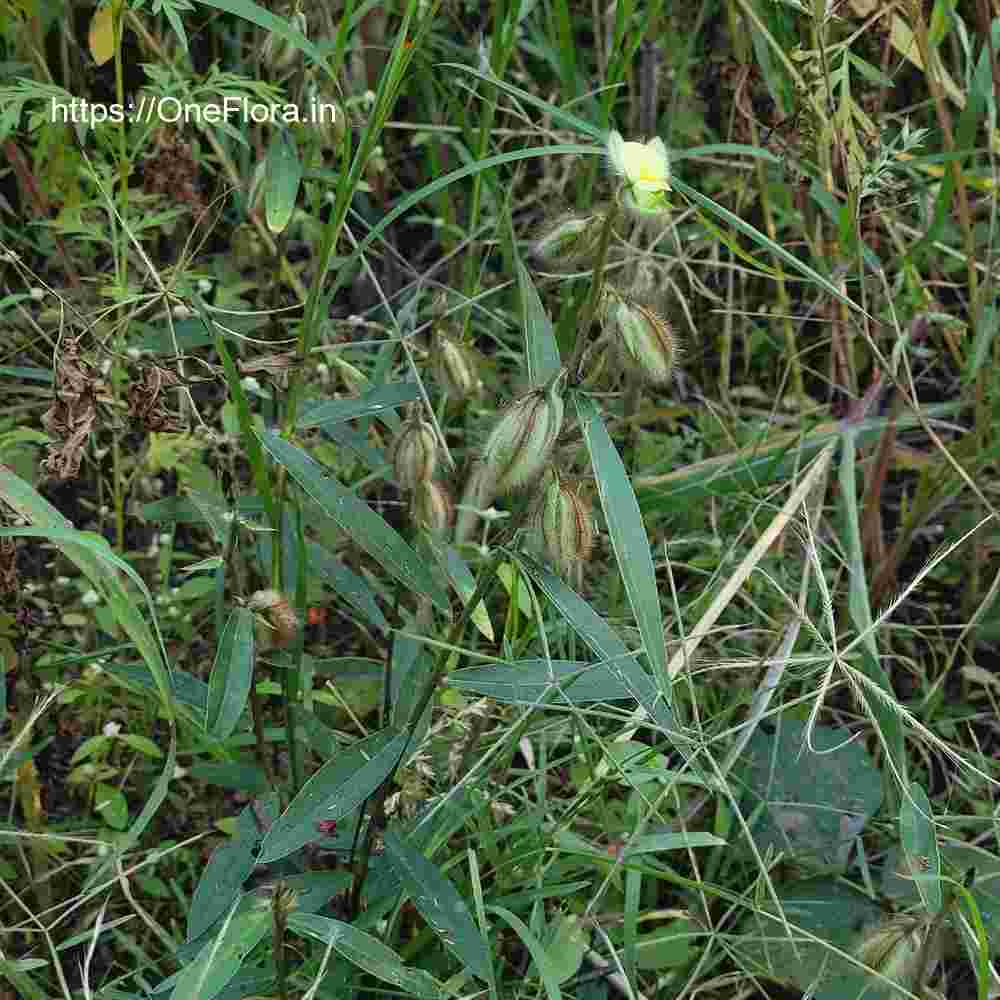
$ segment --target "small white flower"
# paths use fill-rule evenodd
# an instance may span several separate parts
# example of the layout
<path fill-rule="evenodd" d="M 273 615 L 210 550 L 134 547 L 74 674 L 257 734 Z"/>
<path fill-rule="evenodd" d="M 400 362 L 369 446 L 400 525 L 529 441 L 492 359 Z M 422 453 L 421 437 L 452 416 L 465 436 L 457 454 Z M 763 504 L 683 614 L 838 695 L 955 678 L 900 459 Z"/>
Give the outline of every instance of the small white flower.
<path fill-rule="evenodd" d="M 178 304 L 173 307 L 172 312 L 175 319 L 185 319 L 190 318 L 193 314 L 191 310 L 184 304 Z"/>
<path fill-rule="evenodd" d="M 91 588 L 82 595 L 81 600 L 82 604 L 86 607 L 92 607 L 97 605 L 100 601 L 100 597 L 97 592 L 97 591 Z"/>
<path fill-rule="evenodd" d="M 245 376 L 241 381 L 244 390 L 256 393 L 261 391 L 261 387 L 259 381 L 252 376 Z"/>
<path fill-rule="evenodd" d="M 32 301 L 38 302 L 43 300 L 45 296 L 45 289 L 38 287 L 31 287 L 29 290 L 29 295 Z"/>
<path fill-rule="evenodd" d="M 120 723 L 112 721 L 108 721 L 103 727 L 102 731 L 104 736 L 108 738 L 115 738 L 120 732 L 122 727 Z"/>
<path fill-rule="evenodd" d="M 205 277 L 198 279 L 197 286 L 199 291 L 202 295 L 206 295 L 211 292 L 213 285 L 211 280 Z"/>
<path fill-rule="evenodd" d="M 178 765 L 175 765 L 173 773 L 173 779 L 178 780 L 184 777 L 188 774 L 188 770 Z"/>
<path fill-rule="evenodd" d="M 629 189 L 630 201 L 642 212 L 655 212 L 667 207 L 665 193 L 671 190 L 669 157 L 663 140 L 657 137 L 646 143 L 624 140 L 619 132 L 611 131 L 608 142 L 608 153 L 612 169 L 624 179 Z"/>

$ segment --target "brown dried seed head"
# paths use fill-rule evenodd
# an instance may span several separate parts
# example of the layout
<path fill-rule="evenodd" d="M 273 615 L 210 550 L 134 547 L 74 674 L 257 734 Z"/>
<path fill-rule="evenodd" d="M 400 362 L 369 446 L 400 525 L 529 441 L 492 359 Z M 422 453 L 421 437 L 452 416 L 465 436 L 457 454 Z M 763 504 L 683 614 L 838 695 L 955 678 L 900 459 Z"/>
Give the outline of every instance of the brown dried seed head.
<path fill-rule="evenodd" d="M 272 631 L 272 642 L 274 646 L 281 648 L 289 645 L 297 634 L 299 622 L 297 614 L 286 597 L 276 590 L 262 590 L 254 593 L 247 604 L 251 610 L 261 613 Z"/>

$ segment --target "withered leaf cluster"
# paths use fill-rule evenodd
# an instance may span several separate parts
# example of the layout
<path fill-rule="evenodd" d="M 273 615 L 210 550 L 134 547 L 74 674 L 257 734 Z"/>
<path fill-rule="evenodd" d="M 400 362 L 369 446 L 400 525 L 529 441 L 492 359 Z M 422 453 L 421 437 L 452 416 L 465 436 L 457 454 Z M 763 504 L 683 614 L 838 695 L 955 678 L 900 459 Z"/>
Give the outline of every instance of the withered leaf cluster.
<path fill-rule="evenodd" d="M 45 470 L 64 480 L 74 478 L 78 475 L 84 447 L 93 429 L 97 414 L 97 393 L 100 381 L 81 356 L 78 338 L 65 340 L 61 347 L 55 374 L 55 400 L 42 418 L 42 424 L 47 432 L 59 441 L 48 444 L 49 454 L 42 464 Z"/>
<path fill-rule="evenodd" d="M 177 386 L 180 381 L 177 375 L 168 369 L 157 366 L 143 367 L 140 381 L 131 383 L 128 392 L 129 414 L 142 429 L 152 432 L 178 432 L 184 429 L 177 416 L 167 409 L 161 394 L 163 389 Z"/>
<path fill-rule="evenodd" d="M 42 418 L 43 427 L 56 440 L 48 445 L 49 454 L 41 465 L 45 470 L 63 480 L 73 479 L 78 475 L 86 443 L 95 429 L 101 393 L 106 387 L 91 363 L 81 355 L 79 338 L 65 340 L 61 346 L 55 374 L 55 399 Z M 129 384 L 127 395 L 129 421 L 133 428 L 150 432 L 177 432 L 183 430 L 182 422 L 165 406 L 164 391 L 180 385 L 179 377 L 168 369 L 151 365 L 142 367 L 140 377 Z"/>

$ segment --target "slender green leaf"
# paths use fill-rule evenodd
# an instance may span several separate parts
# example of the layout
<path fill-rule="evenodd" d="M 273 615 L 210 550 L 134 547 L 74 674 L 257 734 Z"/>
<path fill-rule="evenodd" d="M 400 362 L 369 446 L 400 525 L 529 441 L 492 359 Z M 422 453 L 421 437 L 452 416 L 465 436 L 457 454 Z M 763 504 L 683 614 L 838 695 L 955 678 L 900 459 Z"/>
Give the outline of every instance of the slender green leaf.
<path fill-rule="evenodd" d="M 265 215 L 267 226 L 273 234 L 280 234 L 287 226 L 294 211 L 302 174 L 302 167 L 293 135 L 286 128 L 275 128 L 267 153 L 265 175 L 266 184 L 265 195 Z"/>
<path fill-rule="evenodd" d="M 316 570 L 325 580 L 332 589 L 363 618 L 371 624 L 385 632 L 389 631 L 389 625 L 367 581 L 331 555 L 318 543 L 308 542 L 306 547 L 310 569 Z"/>
<path fill-rule="evenodd" d="M 355 398 L 322 401 L 303 408 L 302 414 L 296 422 L 296 428 L 325 427 L 367 416 L 378 416 L 388 410 L 392 410 L 421 398 L 418 382 L 395 382 L 379 385 Z"/>
<path fill-rule="evenodd" d="M 233 14 L 259 26 L 268 32 L 276 35 L 290 42 L 330 75 L 330 69 L 320 50 L 288 20 L 277 16 L 250 0 L 196 0 L 200 4 Z"/>
<path fill-rule="evenodd" d="M 914 879 L 918 892 L 925 907 L 930 913 L 938 913 L 942 907 L 941 862 L 931 804 L 923 788 L 917 782 L 910 784 L 909 795 L 903 798 L 900 809 L 899 822 L 901 843 L 908 863 L 909 874 Z"/>
<path fill-rule="evenodd" d="M 558 577 L 529 557 L 522 555 L 521 562 L 549 599 L 594 652 L 603 658 L 610 673 L 618 679 L 680 751 L 687 756 L 686 747 L 688 742 L 678 728 L 666 698 L 650 676 L 643 671 L 635 654 L 631 653 L 620 638 L 596 612 Z"/>
<path fill-rule="evenodd" d="M 378 788 L 398 762 L 407 742 L 406 735 L 386 728 L 353 745 L 328 762 L 308 780 L 281 816 L 273 823 L 262 844 L 258 863 L 269 863 L 287 856 L 318 836 L 317 823 L 321 820 L 337 820 L 346 816 Z"/>
<path fill-rule="evenodd" d="M 284 466 L 302 488 L 354 541 L 388 572 L 413 592 L 425 595 L 443 612 L 449 612 L 449 603 L 447 594 L 428 566 L 400 536 L 375 512 L 306 453 L 272 430 L 257 433 L 264 447 L 280 465 Z"/>
<path fill-rule="evenodd" d="M 254 670 L 255 655 L 254 614 L 248 607 L 235 607 L 231 613 L 219 641 L 215 659 L 209 680 L 206 725 L 207 732 L 218 739 L 225 739 L 234 731 L 248 701 Z"/>
<path fill-rule="evenodd" d="M 193 941 L 210 928 L 213 923 L 224 915 L 239 895 L 241 887 L 256 866 L 255 850 L 260 838 L 254 807 L 250 804 L 236 817 L 236 833 L 234 838 L 213 850 L 195 889 L 188 916 L 187 941 Z"/>
<path fill-rule="evenodd" d="M 564 982 L 578 972 L 584 957 L 590 947 L 589 932 L 584 926 L 579 915 L 575 913 L 560 913 L 554 919 L 554 932 L 548 941 L 545 950 L 552 971 L 558 983 Z"/>
<path fill-rule="evenodd" d="M 593 664 L 579 661 L 529 659 L 478 667 L 472 667 L 452 671 L 447 677 L 447 685 L 458 689 L 489 696 L 502 703 L 537 704 L 552 687 L 559 687 L 564 699 L 574 704 L 597 701 L 631 700 L 633 695 L 606 663 Z M 560 704 L 558 697 L 549 704 Z"/>
<path fill-rule="evenodd" d="M 657 684 L 668 696 L 667 659 L 663 622 L 652 556 L 638 504 L 627 473 L 595 403 L 587 397 L 577 394 L 575 400 L 579 422 L 588 448 L 615 557 Z"/>
<path fill-rule="evenodd" d="M 293 912 L 289 916 L 289 928 L 297 933 L 314 938 L 326 944 L 331 943 L 335 951 L 355 965 L 379 979 L 393 984 L 408 993 L 418 996 L 439 998 L 447 995 L 441 984 L 425 971 L 407 967 L 395 952 L 376 938 L 347 923 L 323 915 Z"/>
<path fill-rule="evenodd" d="M 563 154 L 572 155 L 602 155 L 606 152 L 603 146 L 589 146 L 566 144 L 515 150 L 479 160 L 450 172 L 438 178 L 402 199 L 368 231 L 346 260 L 342 262 L 338 277 L 328 295 L 335 294 L 362 256 L 392 223 L 412 208 L 454 183 L 492 168 L 526 159 Z"/>
<path fill-rule="evenodd" d="M 65 556 L 77 565 L 107 602 L 118 623 L 137 646 L 152 674 L 165 711 L 170 719 L 175 717 L 170 670 L 155 615 L 155 606 L 145 583 L 133 567 L 116 555 L 103 537 L 95 533 L 79 531 L 31 487 L 5 466 L 0 465 L 0 497 L 18 512 L 33 522 L 34 528 L 0 529 L 0 536 L 40 536 L 50 539 Z M 140 612 L 133 596 L 129 594 L 118 575 L 118 571 L 124 572 L 137 585 L 149 608 L 155 634 Z"/>
<path fill-rule="evenodd" d="M 726 846 L 727 841 L 708 832 L 689 831 L 687 832 L 648 834 L 640 836 L 631 841 L 624 851 L 624 856 L 628 857 L 640 854 L 692 848 Z"/>
<path fill-rule="evenodd" d="M 483 939 L 465 903 L 453 885 L 433 863 L 390 827 L 384 834 L 386 857 L 412 898 L 415 906 L 438 936 L 469 970 L 485 981 L 490 981 L 491 961 Z"/>
<path fill-rule="evenodd" d="M 496 906 L 486 906 L 487 911 L 499 915 L 517 935 L 528 950 L 536 966 L 549 1000 L 561 1000 L 561 992 L 559 988 L 559 969 L 552 965 L 544 948 L 525 923 L 518 917 L 504 907 Z"/>
<path fill-rule="evenodd" d="M 559 372 L 561 365 L 560 353 L 552 323 L 546 312 L 529 273 L 521 260 L 517 259 L 516 266 L 523 311 L 526 355 L 528 368 L 529 381 L 532 386 L 541 387 Z"/>
<path fill-rule="evenodd" d="M 746 235 L 758 245 L 765 248 L 809 280 L 852 309 L 864 314 L 864 310 L 828 279 L 796 257 L 792 253 L 763 234 L 752 225 L 711 199 L 674 177 L 670 180 L 672 187 L 689 199 Z"/>
<path fill-rule="evenodd" d="M 542 99 L 491 74 L 483 73 L 466 64 L 444 63 L 441 68 L 458 70 L 496 87 L 503 92 L 515 98 L 518 102 L 539 108 L 554 121 L 603 143 L 606 138 L 606 130 L 572 114 Z"/>
<path fill-rule="evenodd" d="M 840 500 L 842 509 L 849 574 L 848 606 L 855 628 L 863 635 L 861 670 L 887 697 L 878 697 L 859 691 L 892 758 L 900 780 L 906 780 L 908 766 L 902 726 L 899 716 L 892 706 L 893 692 L 891 683 L 881 664 L 872 619 L 858 509 L 856 473 L 857 454 L 855 433 L 852 428 L 842 434 L 842 451 L 839 472 Z"/>
<path fill-rule="evenodd" d="M 266 900 L 243 896 L 233 917 L 220 931 L 220 935 L 205 944 L 195 961 L 182 970 L 174 984 L 170 1000 L 210 1000 L 232 980 L 249 954 L 270 930 L 272 922 L 271 909 Z"/>

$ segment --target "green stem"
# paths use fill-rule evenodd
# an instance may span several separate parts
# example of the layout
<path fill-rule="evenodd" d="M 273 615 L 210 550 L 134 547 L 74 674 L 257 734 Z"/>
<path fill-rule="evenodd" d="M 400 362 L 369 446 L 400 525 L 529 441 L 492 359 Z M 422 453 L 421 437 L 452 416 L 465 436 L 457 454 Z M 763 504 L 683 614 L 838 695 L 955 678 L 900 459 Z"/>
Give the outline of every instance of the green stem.
<path fill-rule="evenodd" d="M 589 331 L 599 309 L 603 285 L 604 271 L 618 210 L 617 201 L 613 201 L 608 210 L 595 257 L 590 294 L 577 329 L 577 336 L 573 354 L 567 366 L 571 381 L 579 378 L 578 370 L 589 342 Z"/>

